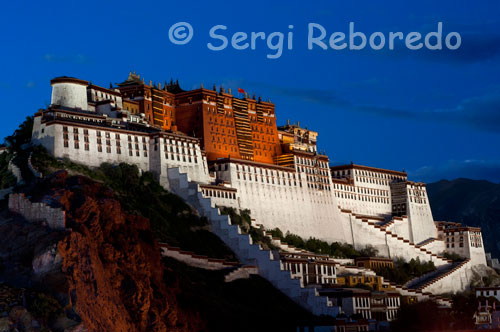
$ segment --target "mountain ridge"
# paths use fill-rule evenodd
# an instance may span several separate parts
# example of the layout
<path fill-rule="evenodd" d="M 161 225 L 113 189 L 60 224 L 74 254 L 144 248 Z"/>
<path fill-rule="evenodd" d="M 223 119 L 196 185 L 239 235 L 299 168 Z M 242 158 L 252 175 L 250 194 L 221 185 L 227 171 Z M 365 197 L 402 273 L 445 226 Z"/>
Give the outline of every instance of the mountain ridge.
<path fill-rule="evenodd" d="M 434 219 L 447 221 L 460 222 L 465 225 L 481 227 L 486 252 L 491 252 L 494 257 L 500 257 L 500 240 L 498 236 L 500 229 L 500 185 L 486 180 L 475 180 L 464 178 L 458 178 L 454 180 L 442 180 L 427 184 L 427 191 Z"/>

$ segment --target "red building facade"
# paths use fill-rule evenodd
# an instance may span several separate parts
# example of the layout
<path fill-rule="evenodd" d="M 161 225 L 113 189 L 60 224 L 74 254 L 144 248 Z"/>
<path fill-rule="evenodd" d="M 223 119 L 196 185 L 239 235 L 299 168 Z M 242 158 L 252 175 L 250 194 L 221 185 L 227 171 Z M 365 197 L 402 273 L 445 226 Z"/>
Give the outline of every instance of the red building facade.
<path fill-rule="evenodd" d="M 153 85 L 150 81 L 148 85 L 137 75 L 131 73 L 125 82 L 118 84 L 118 88 L 122 96 L 124 105 L 134 106 L 138 104 L 138 112 L 144 114 L 146 121 L 151 125 L 169 131 L 179 131 L 189 136 L 193 136 L 199 139 L 209 161 L 219 158 L 233 158 L 271 164 L 275 163 L 277 158 L 281 153 L 281 148 L 276 121 L 274 104 L 246 96 L 242 99 L 234 97 L 230 91 L 201 88 L 189 91 L 182 90 L 177 82 Z"/>

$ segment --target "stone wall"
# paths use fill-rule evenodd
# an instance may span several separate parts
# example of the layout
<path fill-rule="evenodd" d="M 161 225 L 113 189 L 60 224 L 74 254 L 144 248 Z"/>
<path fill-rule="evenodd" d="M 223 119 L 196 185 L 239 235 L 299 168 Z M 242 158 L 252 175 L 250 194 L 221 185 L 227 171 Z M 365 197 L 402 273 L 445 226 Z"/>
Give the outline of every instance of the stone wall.
<path fill-rule="evenodd" d="M 203 269 L 210 270 L 217 270 L 230 269 L 239 266 L 239 262 L 229 262 L 222 259 L 218 259 L 210 258 L 206 256 L 202 255 L 197 255 L 193 252 L 187 251 L 183 251 L 179 248 L 170 246 L 164 243 L 160 243 L 161 253 L 163 257 L 170 257 L 182 262 L 187 265 Z"/>
<path fill-rule="evenodd" d="M 410 240 L 416 243 L 426 240 L 430 238 L 437 238 L 437 230 L 435 226 L 429 202 L 426 195 L 425 203 L 408 202 L 408 213 L 410 229 Z"/>
<path fill-rule="evenodd" d="M 331 242 L 349 242 L 348 232 L 344 229 L 344 225 L 339 213 L 338 205 L 330 184 L 327 189 L 321 190 L 309 187 L 306 173 L 297 171 L 291 168 L 277 167 L 270 165 L 260 165 L 255 163 L 251 165 L 232 160 L 217 163 L 215 170 L 217 179 L 228 183 L 237 190 L 240 208 L 249 209 L 255 222 L 263 225 L 265 229 L 272 229 L 278 227 L 284 234 L 288 231 L 306 238 L 313 237 Z"/>
<path fill-rule="evenodd" d="M 34 167 L 32 163 L 32 154 L 31 152 L 28 158 L 27 164 L 29 169 L 36 178 L 41 178 L 43 177 L 42 173 L 38 172 Z"/>
<path fill-rule="evenodd" d="M 21 171 L 17 165 L 15 165 L 10 159 L 8 166 L 8 170 L 16 177 L 17 181 L 17 183 L 22 183 L 23 181 Z"/>
<path fill-rule="evenodd" d="M 10 211 L 18 214 L 30 222 L 38 221 L 45 222 L 49 228 L 57 230 L 65 229 L 65 220 L 66 222 L 65 212 L 61 209 L 52 207 L 44 203 L 33 203 L 21 193 L 10 194 L 8 205 Z"/>

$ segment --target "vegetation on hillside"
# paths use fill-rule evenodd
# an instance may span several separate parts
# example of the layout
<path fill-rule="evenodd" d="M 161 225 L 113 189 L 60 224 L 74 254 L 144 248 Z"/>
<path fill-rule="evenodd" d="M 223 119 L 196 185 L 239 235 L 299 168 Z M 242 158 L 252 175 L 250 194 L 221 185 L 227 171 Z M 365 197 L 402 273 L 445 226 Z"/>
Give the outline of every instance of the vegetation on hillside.
<path fill-rule="evenodd" d="M 454 262 L 460 262 L 465 260 L 465 258 L 456 253 L 448 252 L 445 251 L 441 253 L 442 254 L 440 255 L 449 260 L 451 260 Z"/>
<path fill-rule="evenodd" d="M 371 246 L 366 246 L 364 249 L 356 250 L 351 244 L 335 242 L 331 243 L 314 238 L 310 238 L 306 240 L 295 234 L 288 232 L 284 235 L 282 231 L 278 228 L 275 228 L 270 231 L 273 237 L 278 237 L 281 241 L 298 248 L 310 251 L 319 254 L 325 254 L 333 257 L 340 258 L 372 257 L 377 256 L 378 254 L 378 250 Z"/>
<path fill-rule="evenodd" d="M 84 175 L 104 184 L 112 189 L 124 209 L 128 212 L 143 216 L 150 220 L 153 231 L 159 240 L 173 246 L 178 246 L 185 250 L 190 250 L 196 253 L 213 257 L 237 260 L 230 249 L 215 235 L 208 230 L 208 222 L 206 218 L 197 216 L 187 204 L 178 196 L 165 190 L 156 180 L 153 174 L 149 172 L 140 173 L 137 166 L 123 163 L 116 165 L 104 163 L 99 167 L 94 169 L 66 160 L 58 160 L 53 157 L 41 146 L 33 147 L 32 164 L 45 175 L 65 168 L 71 175 Z"/>
<path fill-rule="evenodd" d="M 4 138 L 4 143 L 8 148 L 8 152 L 3 154 L 8 158 L 20 169 L 23 180 L 28 182 L 33 179 L 33 175 L 29 169 L 28 170 L 27 162 L 31 149 L 29 148 L 29 144 L 31 141 L 33 125 L 33 117 L 26 117 L 25 121 L 19 125 L 18 129 L 15 130 L 13 134 Z"/>
<path fill-rule="evenodd" d="M 298 235 L 288 232 L 284 235 L 282 231 L 278 228 L 270 230 L 272 237 L 278 237 L 281 241 L 298 248 L 319 254 L 325 254 L 333 257 L 342 258 L 371 257 L 377 256 L 378 250 L 371 246 L 367 246 L 361 250 L 357 250 L 350 244 L 335 242 L 330 244 L 327 242 L 312 237 L 306 240 Z M 265 249 L 276 249 L 269 237 L 265 235 L 265 229 L 254 227 L 251 222 L 250 210 L 244 209 L 239 211 L 231 207 L 219 207 L 222 214 L 229 215 L 233 224 L 239 225 L 242 231 L 250 235 L 254 243 L 259 243 Z"/>
<path fill-rule="evenodd" d="M 18 151 L 22 149 L 23 145 L 30 143 L 32 134 L 34 117 L 30 116 L 26 117 L 25 121 L 19 125 L 18 129 L 15 130 L 13 134 L 4 138 L 5 144 L 13 151 Z"/>
<path fill-rule="evenodd" d="M 408 262 L 401 258 L 397 258 L 394 263 L 394 267 L 388 267 L 386 266 L 374 269 L 377 274 L 383 276 L 384 278 L 396 283 L 402 285 L 414 278 L 419 277 L 427 273 L 435 271 L 437 269 L 432 261 L 421 262 L 419 258 L 415 259 L 412 259 Z"/>
<path fill-rule="evenodd" d="M 222 214 L 229 215 L 231 219 L 232 224 L 236 224 L 239 225 L 241 230 L 251 236 L 253 243 L 259 243 L 262 247 L 262 248 L 267 250 L 276 249 L 276 247 L 271 243 L 271 239 L 265 235 L 265 231 L 263 228 L 259 228 L 252 226 L 251 221 L 250 210 L 246 209 L 241 210 L 237 211 L 237 210 L 231 207 L 226 207 L 224 206 L 219 208 Z"/>
<path fill-rule="evenodd" d="M 16 180 L 14 176 L 8 169 L 8 165 L 11 157 L 9 153 L 5 152 L 0 154 L 0 190 L 3 189 L 13 186 L 16 182 Z"/>

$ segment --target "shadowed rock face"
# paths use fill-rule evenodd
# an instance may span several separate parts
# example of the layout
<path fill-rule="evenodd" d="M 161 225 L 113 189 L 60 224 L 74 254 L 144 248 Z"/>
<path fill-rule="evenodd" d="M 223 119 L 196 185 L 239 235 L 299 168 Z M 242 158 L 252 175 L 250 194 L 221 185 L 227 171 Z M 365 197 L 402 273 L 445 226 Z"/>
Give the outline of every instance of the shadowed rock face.
<path fill-rule="evenodd" d="M 190 331 L 204 329 L 200 319 L 188 313 L 180 311 L 177 305 L 176 294 L 177 290 L 166 286 L 164 274 L 166 270 L 162 262 L 158 245 L 154 239 L 147 219 L 124 212 L 118 200 L 114 198 L 112 192 L 95 182 L 83 177 L 68 177 L 67 172 L 59 172 L 39 185 L 32 195 L 38 199 L 42 196 L 47 200 L 59 203 L 66 212 L 66 225 L 72 231 L 58 232 L 59 236 L 52 236 L 53 241 L 46 246 L 54 252 L 54 243 L 58 252 L 57 264 L 60 269 L 44 274 L 43 279 L 58 280 L 57 276 L 62 277 L 64 286 L 59 285 L 58 293 L 66 292 L 68 303 L 80 317 L 88 331 L 114 331 L 118 332 L 141 331 Z M 35 247 L 36 243 L 23 243 Z M 32 250 L 34 259 L 38 255 Z"/>

